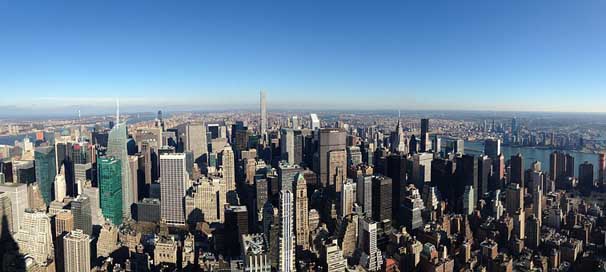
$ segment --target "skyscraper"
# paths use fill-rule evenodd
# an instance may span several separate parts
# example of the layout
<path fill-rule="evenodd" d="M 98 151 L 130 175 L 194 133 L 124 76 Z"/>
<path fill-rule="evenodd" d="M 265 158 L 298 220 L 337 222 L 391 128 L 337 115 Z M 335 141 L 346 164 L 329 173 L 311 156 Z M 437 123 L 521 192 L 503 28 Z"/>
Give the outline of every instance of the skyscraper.
<path fill-rule="evenodd" d="M 188 179 L 188 175 L 186 171 L 186 155 L 181 153 L 182 154 L 164 154 L 160 155 L 160 169 L 161 217 L 167 224 L 181 225 L 185 224 L 185 214 L 184 199 L 186 192 L 186 186 Z"/>
<path fill-rule="evenodd" d="M 603 184 L 606 184 L 606 153 L 601 153 L 599 154 L 598 169 L 598 181 Z"/>
<path fill-rule="evenodd" d="M 47 206 L 54 200 L 54 182 L 56 173 L 55 150 L 53 146 L 45 146 L 43 147 L 37 147 L 35 150 L 35 171 L 36 179 L 39 185 L 43 200 Z"/>
<path fill-rule="evenodd" d="M 295 190 L 295 214 L 296 236 L 296 245 L 299 251 L 308 250 L 309 248 L 309 233 L 308 210 L 307 187 L 307 183 L 302 173 L 298 173 L 296 177 Z"/>
<path fill-rule="evenodd" d="M 15 233 L 22 224 L 24 215 L 23 211 L 29 207 L 28 191 L 28 187 L 26 184 L 18 183 L 6 183 L 4 184 L 0 184 L 0 192 L 3 192 L 8 195 L 11 205 L 12 218 L 8 222 L 12 222 L 13 230 Z"/>
<path fill-rule="evenodd" d="M 3 220 L 3 221 L 0 221 L 0 233 L 13 233 L 15 228 L 14 224 L 13 223 L 13 214 L 11 200 L 9 194 L 9 193 L 4 192 L 0 192 L 0 220 Z M 5 224 L 4 226 L 4 219 L 7 223 L 6 227 Z M 3 230 L 3 226 L 8 228 L 8 230 L 4 229 Z"/>
<path fill-rule="evenodd" d="M 30 256 L 39 264 L 46 265 L 49 261 L 53 259 L 54 254 L 53 249 L 52 234 L 50 220 L 46 213 L 27 209 L 24 213 L 23 221 L 18 232 L 15 236 L 15 240 L 18 242 L 20 252 Z"/>
<path fill-rule="evenodd" d="M 373 196 L 378 196 L 372 198 L 372 210 L 373 208 L 372 216 L 375 221 L 382 222 L 385 220 L 390 220 L 392 217 L 392 179 L 388 177 L 384 176 L 372 176 L 372 191 Z"/>
<path fill-rule="evenodd" d="M 131 218 L 131 207 L 134 202 L 134 195 L 132 191 L 132 186 L 130 169 L 127 148 L 127 130 L 126 123 L 120 123 L 119 114 L 119 108 L 118 108 L 115 127 L 109 133 L 107 153 L 105 154 L 109 157 L 112 157 L 119 161 L 121 170 L 121 179 L 120 183 L 122 187 L 122 209 L 123 217 L 127 219 Z"/>
<path fill-rule="evenodd" d="M 403 201 L 401 209 L 403 225 L 409 230 L 411 231 L 421 227 L 423 224 L 422 211 L 425 209 L 423 201 L 419 192 L 417 188 L 413 184 L 409 184 L 406 188 L 405 197 Z"/>
<path fill-rule="evenodd" d="M 501 154 L 500 145 L 500 139 L 486 139 L 484 145 L 484 154 L 492 159 L 496 159 L 498 157 L 497 156 Z"/>
<path fill-rule="evenodd" d="M 193 155 L 194 162 L 199 163 L 207 163 L 201 160 L 208 154 L 207 144 L 206 125 L 199 123 L 194 124 L 187 124 L 185 127 L 185 141 L 184 146 L 186 151 L 191 151 Z"/>
<path fill-rule="evenodd" d="M 267 118 L 266 97 L 266 92 L 262 90 L 260 92 L 260 133 L 262 137 L 262 140 L 267 141 L 267 130 L 268 122 Z"/>
<path fill-rule="evenodd" d="M 421 119 L 421 136 L 420 134 L 421 143 L 420 148 L 421 146 L 421 152 L 425 152 L 428 151 L 428 145 L 429 137 L 428 133 L 429 127 L 429 119 Z"/>
<path fill-rule="evenodd" d="M 340 201 L 341 201 L 340 209 L 340 213 L 339 215 L 341 218 L 352 213 L 354 204 L 356 201 L 356 183 L 355 183 L 350 179 L 348 179 L 346 183 L 344 183 L 341 193 Z"/>
<path fill-rule="evenodd" d="M 486 193 L 490 191 L 489 185 L 492 174 L 493 176 L 492 169 L 492 161 L 491 157 L 486 155 L 478 157 L 478 187 L 473 189 L 477 189 L 476 197 L 476 201 L 480 200 Z"/>
<path fill-rule="evenodd" d="M 71 209 L 74 219 L 74 228 L 82 230 L 86 235 L 92 235 L 92 221 L 91 206 L 90 199 L 86 196 L 80 195 L 71 202 Z"/>
<path fill-rule="evenodd" d="M 320 129 L 319 134 L 319 150 L 318 148 L 319 166 L 318 172 L 320 175 L 320 183 L 326 188 L 330 188 L 337 192 L 340 192 L 340 184 L 334 184 L 335 180 L 339 177 L 336 172 L 341 171 L 346 172 L 346 133 L 344 129 L 330 128 L 326 128 L 324 129 Z M 336 152 L 331 156 L 331 151 L 343 151 L 342 154 Z"/>
<path fill-rule="evenodd" d="M 228 192 L 236 190 L 235 173 L 235 160 L 234 153 L 230 145 L 226 145 L 223 149 L 221 158 L 222 164 L 223 174 L 223 178 L 226 184 L 226 188 Z"/>
<path fill-rule="evenodd" d="M 58 201 L 63 201 L 67 194 L 67 188 L 66 179 L 64 173 L 65 167 L 63 166 L 62 165 L 60 173 L 55 176 L 54 187 L 54 195 L 55 193 L 54 199 Z"/>
<path fill-rule="evenodd" d="M 295 164 L 295 149 L 294 151 L 295 144 L 294 146 L 295 137 L 293 129 L 288 128 L 285 128 L 281 129 L 280 141 L 281 159 L 286 161 L 290 164 Z"/>
<path fill-rule="evenodd" d="M 91 258 L 90 245 L 90 236 L 84 233 L 81 230 L 77 229 L 72 231 L 63 238 L 63 244 L 65 263 L 65 272 L 86 272 L 90 271 Z"/>
<path fill-rule="evenodd" d="M 520 209 L 524 209 L 524 196 L 523 189 L 519 184 L 515 183 L 510 183 L 508 187 L 507 186 L 506 199 L 506 210 L 510 215 L 514 215 L 516 211 Z"/>
<path fill-rule="evenodd" d="M 310 127 L 312 130 L 316 130 L 321 128 L 321 125 L 320 120 L 317 115 L 318 114 L 313 113 L 311 115 L 310 113 L 311 124 L 310 122 Z"/>
<path fill-rule="evenodd" d="M 360 258 L 360 264 L 368 271 L 380 271 L 382 264 L 382 256 L 380 251 L 377 246 L 377 238 L 378 224 L 367 217 L 359 219 L 359 239 L 358 246 L 362 251 L 362 255 Z"/>
<path fill-rule="evenodd" d="M 296 267 L 295 252 L 295 241 L 294 232 L 293 195 L 289 190 L 280 190 L 280 199 L 279 214 L 280 226 L 279 241 L 278 270 L 281 271 L 294 272 Z"/>
<path fill-rule="evenodd" d="M 518 154 L 511 156 L 510 164 L 511 168 L 510 178 L 510 182 L 520 184 L 521 187 L 524 187 L 524 167 L 523 158 L 522 156 L 519 152 Z"/>
<path fill-rule="evenodd" d="M 359 176 L 357 180 L 356 190 L 357 198 L 357 203 L 360 205 L 365 216 L 372 218 L 372 201 L 373 197 L 372 190 L 372 176 Z"/>
<path fill-rule="evenodd" d="M 587 194 L 593 189 L 594 185 L 594 176 L 593 165 L 587 161 L 585 161 L 585 162 L 579 165 L 579 186 L 584 193 Z"/>
<path fill-rule="evenodd" d="M 113 158 L 100 158 L 97 163 L 98 165 L 98 177 L 100 201 L 100 208 L 104 217 L 116 225 L 120 225 L 123 220 L 123 205 L 122 203 L 123 199 L 122 195 L 121 174 L 122 169 L 120 161 Z"/>

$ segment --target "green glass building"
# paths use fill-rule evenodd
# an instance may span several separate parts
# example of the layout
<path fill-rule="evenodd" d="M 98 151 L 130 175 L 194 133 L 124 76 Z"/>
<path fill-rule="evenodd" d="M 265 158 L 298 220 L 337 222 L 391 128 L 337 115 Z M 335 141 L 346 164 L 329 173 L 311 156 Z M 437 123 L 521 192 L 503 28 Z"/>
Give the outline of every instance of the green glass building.
<path fill-rule="evenodd" d="M 47 206 L 54 200 L 54 182 L 56 173 L 55 150 L 53 146 L 45 146 L 41 147 L 37 147 L 34 152 L 35 162 L 35 175 L 44 201 Z"/>
<path fill-rule="evenodd" d="M 103 216 L 115 225 L 120 225 L 123 220 L 123 205 L 121 175 L 121 164 L 120 160 L 117 160 L 113 158 L 99 158 L 97 163 L 98 167 L 98 177 L 100 201 L 100 205 Z"/>

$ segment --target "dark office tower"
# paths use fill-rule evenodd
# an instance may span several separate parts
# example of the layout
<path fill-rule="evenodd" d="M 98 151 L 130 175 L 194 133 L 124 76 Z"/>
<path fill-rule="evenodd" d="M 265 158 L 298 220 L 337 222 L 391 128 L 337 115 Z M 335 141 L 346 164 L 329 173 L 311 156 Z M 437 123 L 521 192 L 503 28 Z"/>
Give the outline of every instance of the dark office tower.
<path fill-rule="evenodd" d="M 304 147 L 305 137 L 300 130 L 295 130 L 294 133 L 294 163 L 297 164 L 301 164 L 303 161 L 303 155 Z"/>
<path fill-rule="evenodd" d="M 570 155 L 563 152 L 558 151 L 554 151 L 550 156 L 550 176 L 552 180 L 558 181 L 564 178 L 569 177 L 574 177 L 574 158 Z"/>
<path fill-rule="evenodd" d="M 152 172 L 152 152 L 150 144 L 146 141 L 145 141 L 141 143 L 141 148 L 140 152 L 143 157 L 143 162 L 140 168 L 143 169 L 143 177 L 145 186 L 141 188 L 142 190 L 141 191 L 147 191 L 149 190 L 149 186 L 152 182 L 153 181 Z M 148 197 L 148 195 L 144 193 L 142 195 L 140 191 L 139 195 L 143 197 Z"/>
<path fill-rule="evenodd" d="M 587 161 L 585 161 L 585 162 L 579 165 L 579 186 L 584 193 L 587 193 L 592 192 L 591 191 L 594 186 L 594 176 L 593 165 Z"/>
<path fill-rule="evenodd" d="M 241 237 L 241 235 L 248 234 L 249 232 L 248 214 L 246 206 L 230 206 L 225 209 L 225 220 L 226 226 L 233 226 L 238 235 L 235 240 L 238 241 L 237 237 Z"/>
<path fill-rule="evenodd" d="M 566 154 L 566 160 L 565 175 L 568 177 L 574 177 L 575 175 L 575 166 L 574 157 L 570 154 Z"/>
<path fill-rule="evenodd" d="M 474 192 L 474 200 L 478 200 L 478 190 L 475 188 L 478 188 L 478 160 L 472 155 L 464 155 L 459 158 L 457 158 L 456 167 L 457 184 L 455 190 L 455 196 L 457 200 L 463 199 L 464 192 L 467 185 L 473 186 Z"/>
<path fill-rule="evenodd" d="M 56 163 L 56 170 L 59 171 L 67 159 L 68 155 L 68 147 L 67 143 L 56 143 L 55 147 Z"/>
<path fill-rule="evenodd" d="M 599 154 L 598 169 L 598 180 L 601 184 L 605 184 L 606 182 L 605 177 L 606 179 L 606 155 L 605 153 L 601 153 Z"/>
<path fill-rule="evenodd" d="M 372 190 L 372 176 L 361 176 L 357 178 L 356 191 L 356 198 L 357 203 L 361 206 L 361 210 L 367 217 L 372 218 L 372 201 L 373 197 Z"/>
<path fill-rule="evenodd" d="M 74 229 L 81 229 L 85 233 L 92 236 L 92 220 L 90 199 L 86 196 L 81 195 L 74 199 L 71 203 L 71 211 L 73 215 L 74 219 Z"/>
<path fill-rule="evenodd" d="M 333 188 L 337 192 L 337 184 L 331 184 L 332 179 L 330 174 L 337 169 L 331 169 L 331 154 L 335 151 L 342 151 L 344 156 L 346 153 L 346 132 L 344 129 L 336 128 L 324 128 L 319 130 L 319 145 L 318 149 L 319 167 L 317 171 L 320 175 L 320 182 L 323 187 Z M 336 165 L 338 154 L 335 153 L 333 166 L 340 167 L 344 172 L 346 169 L 346 157 L 340 165 Z"/>
<path fill-rule="evenodd" d="M 409 142 L 409 154 L 416 154 L 418 150 L 419 145 L 418 141 L 415 136 L 416 135 L 412 135 Z"/>
<path fill-rule="evenodd" d="M 490 179 L 492 175 L 492 159 L 487 155 L 478 157 L 478 187 L 473 189 L 476 191 L 479 198 L 475 198 L 478 200 L 482 198 L 486 193 L 490 191 L 489 187 Z"/>
<path fill-rule="evenodd" d="M 432 138 L 432 149 L 433 153 L 440 154 L 441 152 L 441 138 L 436 135 Z"/>
<path fill-rule="evenodd" d="M 429 123 L 429 119 L 421 119 L 421 141 L 420 148 L 421 152 L 425 152 L 428 150 L 427 147 L 427 143 L 429 139 L 428 135 Z"/>
<path fill-rule="evenodd" d="M 57 173 L 55 167 L 56 167 L 55 156 L 55 150 L 53 146 L 47 146 L 43 147 L 37 147 L 35 150 L 35 173 L 36 179 L 39 185 L 43 200 L 47 206 L 54 200 L 54 180 Z"/>
<path fill-rule="evenodd" d="M 419 192 L 417 188 L 412 184 L 410 184 L 406 187 L 405 196 L 402 203 L 401 211 L 402 213 L 402 218 L 401 223 L 406 227 L 408 231 L 413 231 L 418 228 L 422 227 L 423 223 L 422 212 L 425 209 L 423 201 Z"/>
<path fill-rule="evenodd" d="M 490 190 L 493 191 L 497 189 L 500 189 L 504 187 L 505 163 L 505 158 L 503 154 L 501 154 L 494 160 L 493 161 L 493 173 L 491 178 L 491 182 L 489 186 Z"/>
<path fill-rule="evenodd" d="M 518 154 L 511 156 L 510 163 L 511 170 L 510 177 L 510 182 L 520 184 L 521 187 L 524 187 L 524 167 L 523 158 L 522 156 L 519 152 Z"/>
<path fill-rule="evenodd" d="M 516 135 L 518 131 L 517 120 L 515 117 L 513 119 L 512 117 L 511 124 L 511 131 L 513 135 Z"/>
<path fill-rule="evenodd" d="M 392 179 L 388 177 L 382 176 L 372 176 L 372 194 L 379 197 L 372 197 L 372 207 L 373 211 L 372 214 L 375 221 L 381 222 L 385 220 L 392 220 Z"/>
<path fill-rule="evenodd" d="M 500 139 L 486 139 L 484 145 L 484 154 L 492 159 L 496 159 L 501 152 L 500 149 Z"/>
<path fill-rule="evenodd" d="M 537 249 L 539 248 L 541 236 L 540 233 L 541 225 L 539 217 L 538 219 L 533 213 L 526 221 L 526 239 L 524 245 L 530 248 L 531 249 Z"/>
<path fill-rule="evenodd" d="M 5 181 L 7 183 L 12 183 L 14 182 L 13 171 L 13 165 L 11 161 L 10 160 L 8 161 L 0 161 L 0 173 L 1 171 L 4 175 Z"/>
<path fill-rule="evenodd" d="M 456 180 L 454 175 L 455 171 L 455 164 L 452 160 L 442 159 L 434 159 L 431 163 L 431 180 L 432 186 L 437 186 L 438 190 L 441 194 L 443 199 L 447 201 L 450 207 L 456 207 L 456 193 L 455 195 Z"/>
<path fill-rule="evenodd" d="M 406 172 L 407 160 L 405 156 L 399 155 L 391 155 L 387 157 L 386 177 L 387 175 L 392 181 L 392 197 L 391 195 L 392 203 L 392 218 L 397 218 L 399 213 L 400 199 L 401 199 L 400 195 L 401 189 L 406 183 Z"/>
<path fill-rule="evenodd" d="M 114 121 L 109 121 L 108 126 L 108 127 L 110 130 L 113 129 L 115 124 L 114 125 Z"/>

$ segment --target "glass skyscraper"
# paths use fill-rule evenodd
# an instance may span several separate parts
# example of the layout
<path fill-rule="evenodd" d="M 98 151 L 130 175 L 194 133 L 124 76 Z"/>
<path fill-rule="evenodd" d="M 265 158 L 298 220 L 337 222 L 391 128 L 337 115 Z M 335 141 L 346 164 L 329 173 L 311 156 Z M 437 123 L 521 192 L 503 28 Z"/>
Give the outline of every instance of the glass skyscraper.
<path fill-rule="evenodd" d="M 47 206 L 53 201 L 54 197 L 54 181 L 56 173 L 55 150 L 53 146 L 46 146 L 42 147 L 35 148 L 35 175 L 44 201 Z"/>
<path fill-rule="evenodd" d="M 98 161 L 98 176 L 100 199 L 100 206 L 104 217 L 116 225 L 121 225 L 123 218 L 123 204 L 121 176 L 121 161 L 113 158 L 100 158 Z"/>
<path fill-rule="evenodd" d="M 123 218 L 130 218 L 131 216 L 130 210 L 131 206 L 134 202 L 133 197 L 132 186 L 130 169 L 127 150 L 127 132 L 125 123 L 117 123 L 109 133 L 108 148 L 106 153 L 108 157 L 112 157 L 120 161 L 121 175 L 120 183 L 122 187 L 122 192 Z"/>

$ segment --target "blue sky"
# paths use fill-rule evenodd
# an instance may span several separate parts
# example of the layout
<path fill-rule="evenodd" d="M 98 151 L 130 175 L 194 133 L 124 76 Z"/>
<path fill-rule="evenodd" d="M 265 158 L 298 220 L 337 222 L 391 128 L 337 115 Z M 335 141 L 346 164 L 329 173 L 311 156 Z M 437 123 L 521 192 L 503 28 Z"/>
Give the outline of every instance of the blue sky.
<path fill-rule="evenodd" d="M 270 108 L 361 108 L 553 111 L 606 111 L 606 0 L 572 1 L 477 1 L 119 1 L 0 1 L 0 110 L 14 108 L 58 109 L 111 107 L 116 96 L 124 107 L 154 109 L 158 107 L 198 109 L 256 107 L 259 89 L 266 89 Z"/>

